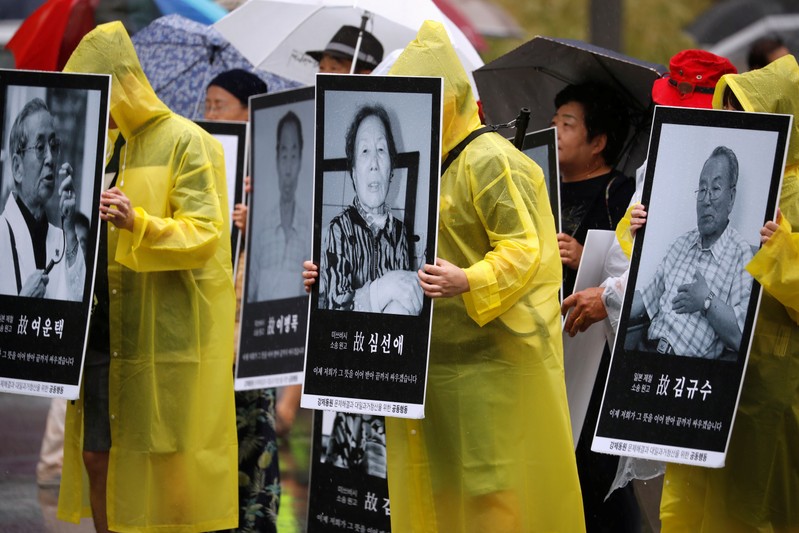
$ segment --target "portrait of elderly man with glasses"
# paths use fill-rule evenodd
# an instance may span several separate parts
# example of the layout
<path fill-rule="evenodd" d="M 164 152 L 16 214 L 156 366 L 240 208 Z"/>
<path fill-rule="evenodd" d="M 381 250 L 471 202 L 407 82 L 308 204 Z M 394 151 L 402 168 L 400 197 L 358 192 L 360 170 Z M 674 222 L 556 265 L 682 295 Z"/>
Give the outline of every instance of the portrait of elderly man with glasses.
<path fill-rule="evenodd" d="M 703 165 L 696 194 L 697 227 L 674 240 L 658 265 L 653 278 L 640 290 L 635 291 L 628 324 L 633 328 L 649 321 L 648 329 L 638 342 L 637 336 L 628 334 L 625 343 L 625 349 L 715 359 L 734 359 L 740 347 L 743 326 L 751 292 L 752 279 L 745 269 L 753 254 L 751 247 L 731 224 L 729 219 L 735 200 L 738 175 L 738 161 L 734 151 L 724 146 L 717 146 Z"/>
<path fill-rule="evenodd" d="M 13 184 L 0 218 L 0 294 L 52 299 L 78 301 L 82 300 L 86 268 L 84 256 L 75 228 L 76 196 L 72 176 L 73 170 L 69 163 L 59 161 L 61 143 L 55 132 L 53 118 L 45 102 L 39 98 L 34 98 L 25 105 L 16 117 L 10 130 L 8 151 Z M 47 205 L 57 188 L 59 197 L 58 206 L 59 223 L 48 220 Z"/>

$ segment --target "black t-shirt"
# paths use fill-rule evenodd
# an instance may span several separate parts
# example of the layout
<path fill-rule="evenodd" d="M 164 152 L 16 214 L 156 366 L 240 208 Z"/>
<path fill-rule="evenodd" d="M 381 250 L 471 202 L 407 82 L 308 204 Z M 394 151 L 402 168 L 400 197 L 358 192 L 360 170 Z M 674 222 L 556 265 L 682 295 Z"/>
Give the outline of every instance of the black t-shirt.
<path fill-rule="evenodd" d="M 579 182 L 561 182 L 561 231 L 575 238 L 580 244 L 584 244 L 588 229 L 613 230 L 626 211 L 635 189 L 635 182 L 614 168 L 610 173 Z M 564 297 L 571 294 L 576 276 L 576 271 L 564 266 Z"/>

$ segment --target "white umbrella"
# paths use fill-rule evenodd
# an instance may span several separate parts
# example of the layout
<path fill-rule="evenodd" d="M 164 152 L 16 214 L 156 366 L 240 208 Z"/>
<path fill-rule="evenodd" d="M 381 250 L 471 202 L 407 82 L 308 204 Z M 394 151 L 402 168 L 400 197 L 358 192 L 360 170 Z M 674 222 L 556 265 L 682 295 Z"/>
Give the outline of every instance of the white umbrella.
<path fill-rule="evenodd" d="M 307 85 L 313 85 L 318 63 L 304 53 L 309 50 L 323 50 L 337 30 L 343 25 L 360 26 L 363 14 L 368 16 L 366 27 L 381 43 L 386 54 L 405 47 L 412 40 L 425 20 L 435 20 L 444 24 L 465 69 L 469 73 L 483 65 L 482 59 L 462 31 L 443 14 L 431 0 L 250 0 L 214 24 L 216 29 L 258 68 Z"/>

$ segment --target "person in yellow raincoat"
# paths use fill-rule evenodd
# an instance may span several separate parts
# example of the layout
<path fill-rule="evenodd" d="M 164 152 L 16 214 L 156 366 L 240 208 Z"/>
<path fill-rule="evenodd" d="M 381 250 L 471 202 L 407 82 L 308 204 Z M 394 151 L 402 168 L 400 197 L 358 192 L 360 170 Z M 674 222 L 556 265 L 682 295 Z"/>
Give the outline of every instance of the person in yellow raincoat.
<path fill-rule="evenodd" d="M 389 490 L 392 532 L 427 532 L 579 532 L 585 529 L 565 388 L 558 291 L 562 275 L 554 222 L 541 169 L 500 135 L 488 132 L 473 139 L 441 176 L 437 265 L 425 265 L 418 275 L 426 295 L 437 298 L 434 311 L 424 420 L 386 418 Z M 444 77 L 442 158 L 481 125 L 468 79 L 442 25 L 428 21 L 394 64 L 389 74 Z"/>
<path fill-rule="evenodd" d="M 713 101 L 714 108 L 731 108 L 727 103 L 735 98 L 743 111 L 789 114 L 794 115 L 779 204 L 782 216 L 778 224 L 769 221 L 761 232 L 765 243 L 746 268 L 763 287 L 763 291 L 746 372 L 724 467 L 718 470 L 670 463 L 667 467 L 660 511 L 663 532 L 729 533 L 746 532 L 799 532 L 799 326 L 799 234 L 792 231 L 799 226 L 799 69 L 794 56 L 786 56 L 761 69 L 737 75 L 727 74 L 717 84 Z"/>
<path fill-rule="evenodd" d="M 102 194 L 100 212 L 107 225 L 107 267 L 110 358 L 109 385 L 110 453 L 106 451 L 107 479 L 106 498 L 96 496 L 104 477 L 97 474 L 102 455 L 86 461 L 90 476 L 91 504 L 98 530 L 102 530 L 102 507 L 106 504 L 108 529 L 118 531 L 196 532 L 237 527 L 237 451 L 231 353 L 234 329 L 234 298 L 223 152 L 221 145 L 192 122 L 172 113 L 157 97 L 142 71 L 130 39 L 119 21 L 101 25 L 85 36 L 67 63 L 65 71 L 111 74 L 109 147 L 120 133 L 125 139 L 115 186 Z M 84 406 L 81 399 L 69 408 L 66 427 L 65 454 L 58 517 L 74 522 L 87 514 L 85 487 L 82 483 L 81 452 L 84 433 Z"/>

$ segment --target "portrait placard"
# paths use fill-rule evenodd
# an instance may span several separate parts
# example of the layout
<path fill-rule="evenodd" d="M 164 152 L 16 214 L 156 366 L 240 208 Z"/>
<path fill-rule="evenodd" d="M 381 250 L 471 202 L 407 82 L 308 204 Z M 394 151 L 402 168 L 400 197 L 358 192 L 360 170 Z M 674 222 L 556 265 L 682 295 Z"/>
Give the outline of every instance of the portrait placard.
<path fill-rule="evenodd" d="M 560 181 L 557 140 L 557 130 L 554 126 L 540 130 L 526 133 L 523 141 L 522 152 L 533 160 L 542 169 L 549 196 L 550 204 L 555 221 L 556 231 L 560 232 L 561 224 L 560 197 Z"/>
<path fill-rule="evenodd" d="M 761 289 L 744 268 L 759 248 L 759 229 L 775 216 L 792 116 L 663 107 L 656 107 L 642 199 L 648 211 L 647 223 L 636 236 L 622 311 L 602 405 L 592 447 L 595 451 L 712 467 L 723 466 L 749 352 Z"/>
<path fill-rule="evenodd" d="M 231 251 L 235 270 L 238 266 L 237 261 L 240 244 L 240 233 L 237 226 L 233 222 L 232 215 L 235 205 L 243 202 L 244 194 L 244 179 L 246 167 L 247 123 L 237 122 L 202 120 L 197 120 L 196 123 L 221 143 L 224 151 L 227 188 L 228 208 L 228 215 L 230 219 Z"/>
<path fill-rule="evenodd" d="M 110 85 L 110 76 L 0 70 L 2 142 L 2 168 L 0 172 L 0 371 L 0 391 L 72 399 L 79 395 L 92 299 L 100 223 L 98 206 L 105 164 Z"/>
<path fill-rule="evenodd" d="M 244 275 L 239 343 L 235 380 L 235 390 L 242 390 L 300 384 L 302 376 L 307 318 L 307 300 L 302 278 L 302 262 L 311 257 L 313 174 L 314 87 L 298 89 L 252 97 L 250 101 L 251 153 L 250 163 L 252 191 L 249 204 L 246 268 Z"/>
<path fill-rule="evenodd" d="M 311 295 L 302 405 L 307 408 L 324 409 L 374 415 L 418 418 L 423 416 L 432 303 L 422 292 L 416 272 L 422 264 L 435 261 L 438 212 L 438 173 L 440 164 L 442 80 L 438 78 L 318 75 L 317 79 L 316 116 L 317 121 L 314 202 L 314 261 L 319 267 L 319 277 Z"/>
<path fill-rule="evenodd" d="M 579 441 L 600 366 L 604 355 L 608 331 L 611 327 L 606 319 L 590 325 L 587 330 L 572 337 L 564 330 L 562 334 L 564 357 L 564 370 L 572 433 L 575 449 Z M 589 229 L 586 238 L 575 282 L 574 293 L 593 287 L 598 287 L 609 275 L 605 267 L 605 259 L 615 235 L 614 231 Z M 607 371 L 607 359 L 604 365 Z"/>
<path fill-rule="evenodd" d="M 312 450 L 308 504 L 307 530 L 317 532 L 349 530 L 387 533 L 391 531 L 387 473 L 385 417 L 341 412 L 315 410 L 313 419 Z"/>

